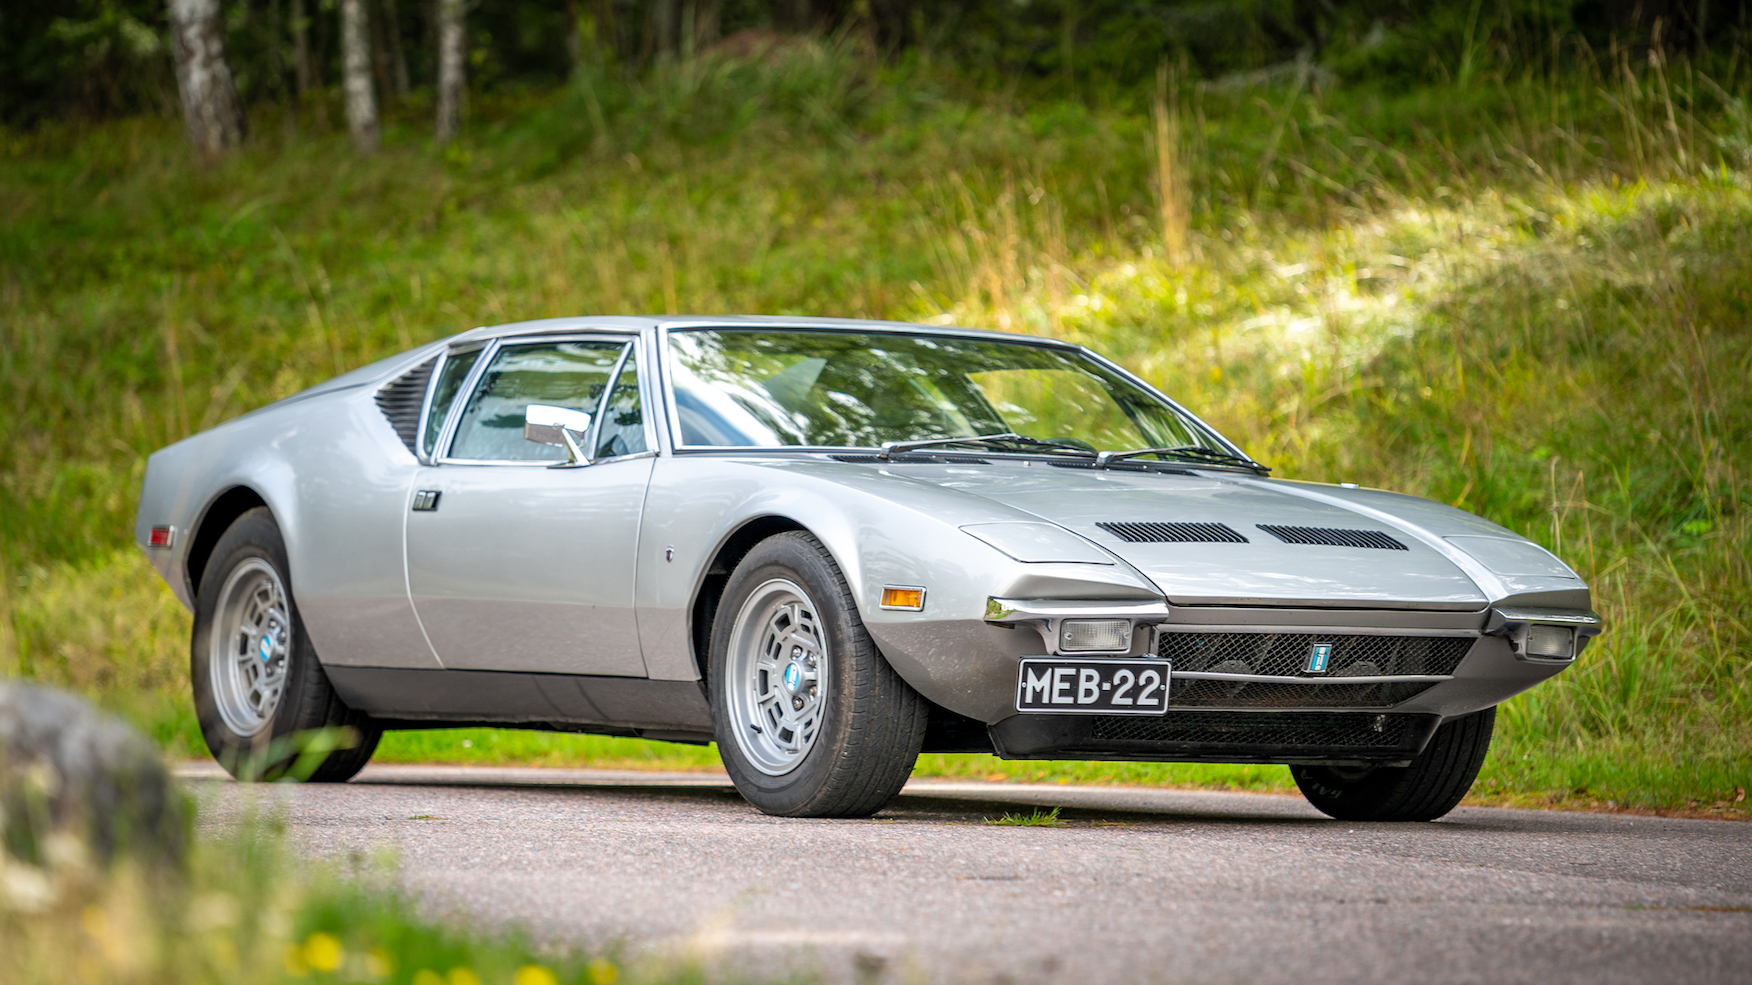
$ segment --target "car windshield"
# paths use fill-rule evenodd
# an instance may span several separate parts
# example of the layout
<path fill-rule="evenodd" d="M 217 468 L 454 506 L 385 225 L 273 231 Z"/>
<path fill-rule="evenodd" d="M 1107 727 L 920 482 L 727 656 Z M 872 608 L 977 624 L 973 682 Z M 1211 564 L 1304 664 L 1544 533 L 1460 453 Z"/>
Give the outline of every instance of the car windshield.
<path fill-rule="evenodd" d="M 1010 434 L 1008 450 L 1086 455 L 1096 450 L 1191 446 L 1225 452 L 1220 443 L 1154 394 L 1073 350 L 1019 342 L 905 334 L 714 329 L 672 331 L 669 336 L 673 389 L 683 446 L 758 447 L 872 447 L 887 443 Z"/>

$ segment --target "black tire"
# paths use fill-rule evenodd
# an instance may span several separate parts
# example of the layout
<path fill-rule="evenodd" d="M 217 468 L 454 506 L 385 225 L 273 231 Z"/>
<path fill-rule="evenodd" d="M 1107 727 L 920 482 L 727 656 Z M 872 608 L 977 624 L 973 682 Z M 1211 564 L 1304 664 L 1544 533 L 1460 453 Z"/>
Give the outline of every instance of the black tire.
<path fill-rule="evenodd" d="M 382 733 L 365 714 L 349 709 L 334 692 L 306 632 L 294 600 L 283 538 L 270 511 L 264 507 L 247 511 L 231 525 L 216 543 L 197 595 L 191 645 L 191 677 L 196 715 L 204 738 L 215 759 L 235 777 L 245 780 L 293 777 L 312 782 L 345 782 L 368 763 Z M 238 710 L 240 702 L 222 695 L 231 685 L 223 659 L 215 674 L 215 644 L 215 629 L 223 596 L 248 577 L 270 594 L 277 589 L 283 602 L 284 627 L 276 615 L 271 636 L 280 683 L 276 701 Z M 340 746 L 324 753 L 308 744 L 312 733 Z M 280 639 L 289 628 L 290 642 Z M 254 714 L 255 721 L 238 722 Z M 231 709 L 229 720 L 222 703 Z"/>
<path fill-rule="evenodd" d="M 708 682 L 720 755 L 734 784 L 749 802 L 767 814 L 796 817 L 865 817 L 881 809 L 898 793 L 910 775 L 923 742 L 929 704 L 893 671 L 868 635 L 842 573 L 820 541 L 805 533 L 788 531 L 756 544 L 729 578 L 714 620 L 708 666 Z M 810 630 L 825 643 L 825 679 L 820 688 L 819 723 L 812 742 L 793 765 L 760 767 L 740 739 L 730 705 L 739 680 L 728 668 L 740 618 L 745 628 L 759 620 L 740 616 L 753 598 L 779 581 L 802 588 L 815 613 Z"/>
<path fill-rule="evenodd" d="M 1291 772 L 1301 792 L 1314 807 L 1334 818 L 1350 821 L 1429 821 L 1446 815 L 1460 802 L 1472 786 L 1485 759 L 1493 735 L 1495 707 L 1444 721 L 1421 754 L 1407 767 L 1350 768 L 1317 766 L 1291 766 Z"/>

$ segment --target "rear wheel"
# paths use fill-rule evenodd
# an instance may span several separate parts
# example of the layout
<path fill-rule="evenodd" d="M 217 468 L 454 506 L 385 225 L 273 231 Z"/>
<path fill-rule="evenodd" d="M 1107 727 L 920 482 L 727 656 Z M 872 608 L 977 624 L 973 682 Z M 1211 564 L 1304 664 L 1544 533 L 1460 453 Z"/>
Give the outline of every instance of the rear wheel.
<path fill-rule="evenodd" d="M 842 574 L 824 547 L 811 535 L 796 532 L 777 535 L 757 545 L 730 576 L 714 622 L 709 665 L 709 683 L 720 754 L 734 784 L 753 805 L 768 814 L 811 817 L 854 817 L 871 815 L 889 802 L 907 780 L 922 744 L 927 717 L 927 703 L 890 668 L 865 630 Z"/>
<path fill-rule="evenodd" d="M 1447 814 L 1461 801 L 1474 782 L 1486 756 L 1492 738 L 1496 708 L 1490 708 L 1443 722 L 1422 752 L 1408 767 L 1351 768 L 1318 766 L 1291 766 L 1291 773 L 1302 793 L 1317 809 L 1335 818 L 1351 821 L 1429 821 Z"/>
<path fill-rule="evenodd" d="M 191 645 L 191 675 L 196 713 L 206 743 L 219 763 L 240 779 L 274 779 L 291 774 L 313 782 L 341 782 L 353 776 L 367 763 L 382 734 L 365 715 L 348 709 L 331 688 L 303 626 L 289 586 L 284 540 L 269 510 L 260 508 L 244 513 L 219 539 L 198 593 Z"/>

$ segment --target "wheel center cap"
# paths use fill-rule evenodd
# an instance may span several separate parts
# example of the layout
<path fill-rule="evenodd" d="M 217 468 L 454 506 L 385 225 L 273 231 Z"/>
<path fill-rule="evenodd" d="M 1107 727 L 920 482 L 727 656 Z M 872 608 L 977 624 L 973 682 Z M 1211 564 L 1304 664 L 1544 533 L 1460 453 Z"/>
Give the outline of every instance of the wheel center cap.
<path fill-rule="evenodd" d="M 784 672 L 784 682 L 788 690 L 795 692 L 801 683 L 802 672 L 796 663 L 788 664 Z"/>
<path fill-rule="evenodd" d="M 264 633 L 259 642 L 258 649 L 258 654 L 263 663 L 270 660 L 275 643 L 274 633 Z"/>

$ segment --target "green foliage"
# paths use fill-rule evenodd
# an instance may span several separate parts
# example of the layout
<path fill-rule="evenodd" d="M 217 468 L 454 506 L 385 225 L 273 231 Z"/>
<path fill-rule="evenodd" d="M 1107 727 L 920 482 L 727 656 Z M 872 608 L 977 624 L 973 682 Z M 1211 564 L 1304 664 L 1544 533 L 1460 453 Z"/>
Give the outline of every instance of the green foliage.
<path fill-rule="evenodd" d="M 1747 77 L 1735 63 L 1566 63 L 1556 78 L 1481 73 L 1473 83 L 1402 88 L 1322 82 L 1310 71 L 1208 86 L 1169 80 L 1175 182 L 1192 217 L 1184 256 L 1168 258 L 1148 106 L 990 97 L 926 57 L 886 67 L 847 41 L 664 66 L 645 80 L 588 72 L 560 92 L 477 100 L 472 133 L 439 152 L 424 143 L 424 117 L 389 115 L 383 154 L 361 161 L 338 135 L 268 136 L 208 170 L 192 166 L 172 125 L 144 119 L 0 134 L 0 537 L 0 662 L 104 696 L 186 754 L 201 754 L 180 684 L 187 620 L 127 541 L 144 456 L 159 446 L 382 355 L 478 324 L 580 312 L 750 311 L 910 318 L 1060 335 L 1109 352 L 1292 478 L 1356 481 L 1426 495 L 1479 512 L 1557 550 L 1587 577 L 1612 628 L 1564 675 L 1506 704 L 1481 794 L 1671 807 L 1714 803 L 1752 776 L 1745 465 L 1752 428 L 1747 242 L 1752 230 Z M 382 756 L 500 762 L 708 765 L 709 751 L 576 736 L 431 732 L 386 741 Z M 1284 788 L 1281 768 L 998 763 L 988 757 L 925 757 L 921 773 Z"/>
<path fill-rule="evenodd" d="M 125 864 L 105 874 L 68 859 L 42 868 L 12 862 L 0 894 L 0 980 L 38 985 L 175 985 L 360 982 L 388 985 L 561 985 L 596 985 L 699 982 L 702 972 L 684 960 L 648 959 L 630 966 L 613 954 L 591 954 L 541 948 L 522 936 L 459 932 L 420 915 L 413 901 L 393 887 L 393 859 L 354 859 L 348 868 L 298 857 L 280 819 L 246 804 L 242 818 L 224 824 L 195 843 L 186 865 L 176 872 L 148 871 Z"/>
<path fill-rule="evenodd" d="M 1069 827 L 1068 823 L 1059 818 L 1059 808 L 1055 807 L 1049 810 L 1035 809 L 1030 813 L 1007 812 L 997 818 L 984 818 L 986 824 L 1000 826 L 1023 826 L 1056 828 Z"/>

